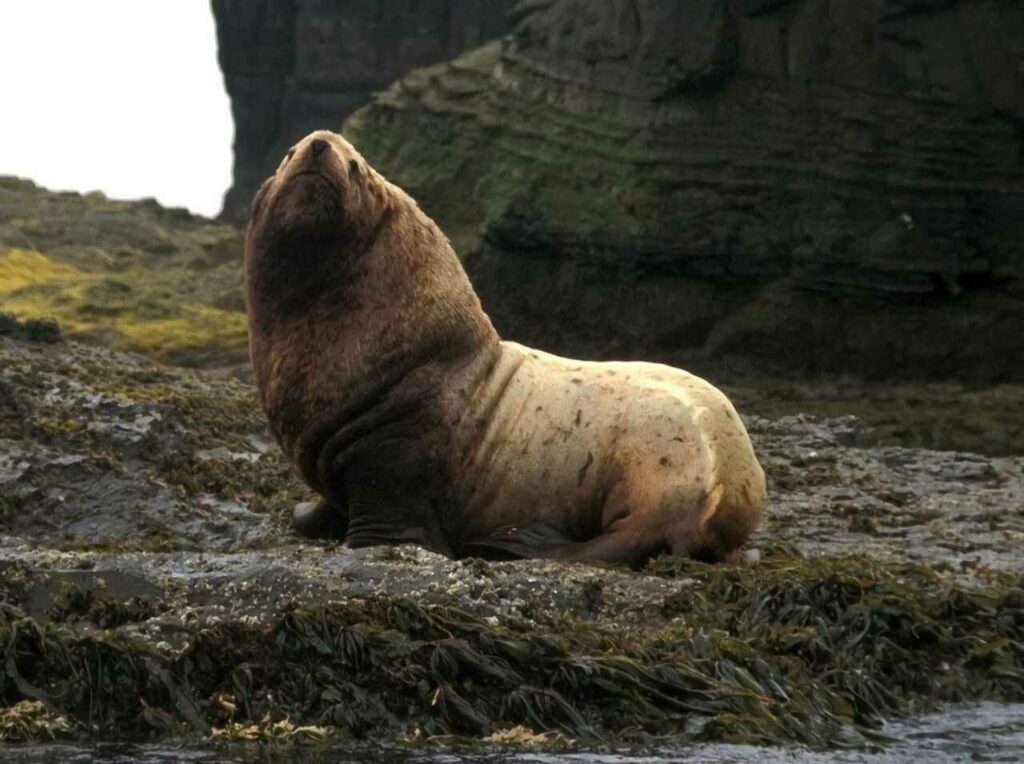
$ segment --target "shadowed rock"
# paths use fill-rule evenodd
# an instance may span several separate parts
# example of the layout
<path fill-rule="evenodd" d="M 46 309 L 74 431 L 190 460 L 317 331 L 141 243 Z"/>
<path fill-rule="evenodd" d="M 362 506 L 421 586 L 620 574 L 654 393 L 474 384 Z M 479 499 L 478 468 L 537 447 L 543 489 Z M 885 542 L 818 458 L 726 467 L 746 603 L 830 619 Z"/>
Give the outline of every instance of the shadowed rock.
<path fill-rule="evenodd" d="M 219 58 L 235 119 L 234 181 L 224 201 L 224 214 L 234 220 L 246 216 L 254 190 L 274 168 L 289 145 L 314 129 L 340 125 L 344 118 L 369 101 L 370 95 L 410 69 L 441 61 L 507 32 L 510 26 L 505 14 L 514 0 L 432 0 L 428 2 L 369 0 L 339 3 L 310 0 L 275 1 L 213 0 L 212 5 L 217 24 Z"/>

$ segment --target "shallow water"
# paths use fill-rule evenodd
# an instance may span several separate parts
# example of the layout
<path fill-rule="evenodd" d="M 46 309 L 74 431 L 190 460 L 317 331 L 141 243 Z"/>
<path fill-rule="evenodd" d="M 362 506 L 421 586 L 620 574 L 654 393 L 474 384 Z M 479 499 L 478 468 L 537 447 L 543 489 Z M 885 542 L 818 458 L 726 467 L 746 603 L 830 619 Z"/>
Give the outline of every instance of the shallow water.
<path fill-rule="evenodd" d="M 496 764 L 503 761 L 518 764 L 554 764 L 559 761 L 580 764 L 629 764 L 698 761 L 708 764 L 763 764 L 774 762 L 805 764 L 832 762 L 847 764 L 906 764 L 925 761 L 935 764 L 971 761 L 1002 762 L 1024 762 L 1024 704 L 1007 705 L 985 703 L 889 724 L 883 731 L 896 741 L 883 752 L 852 751 L 820 753 L 795 748 L 787 749 L 719 744 L 693 746 L 671 746 L 629 750 L 512 753 L 499 751 L 467 754 L 444 749 L 410 750 L 350 746 L 319 750 L 295 747 L 243 746 L 231 747 L 119 744 L 0 746 L 0 760 L 28 764 L 51 764 L 62 761 L 77 764 L 171 764 L 176 761 L 197 764 L 241 764 L 245 762 L 285 761 L 300 764 L 325 761 L 338 762 L 378 761 L 399 764 Z"/>

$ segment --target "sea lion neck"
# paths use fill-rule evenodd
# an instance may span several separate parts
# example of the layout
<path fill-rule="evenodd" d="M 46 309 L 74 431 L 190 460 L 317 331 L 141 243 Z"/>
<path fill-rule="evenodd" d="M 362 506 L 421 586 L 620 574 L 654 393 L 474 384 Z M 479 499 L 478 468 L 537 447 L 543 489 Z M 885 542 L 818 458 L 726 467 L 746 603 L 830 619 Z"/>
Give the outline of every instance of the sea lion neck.
<path fill-rule="evenodd" d="M 324 443 L 321 424 L 328 421 L 337 429 L 355 413 L 376 405 L 384 394 L 427 367 L 436 370 L 426 377 L 439 380 L 487 347 L 497 344 L 498 338 L 452 248 L 440 230 L 397 188 L 384 185 L 379 192 L 396 195 L 396 212 L 376 219 L 362 247 L 354 247 L 343 239 L 294 239 L 295 251 L 280 249 L 281 241 L 267 236 L 265 226 L 252 226 L 248 239 L 246 264 L 250 322 L 250 343 L 255 373 L 265 407 L 276 422 L 282 444 L 296 465 L 316 461 Z M 316 401 L 316 406 L 293 406 L 293 400 Z"/>
<path fill-rule="evenodd" d="M 335 292 L 334 284 L 344 283 L 334 262 L 334 254 L 342 251 L 339 241 L 329 236 L 291 236 L 286 239 L 247 247 L 246 270 L 246 288 L 251 320 L 254 329 L 261 332 L 271 330 L 273 326 L 302 319 L 318 301 L 318 296 L 324 294 L 326 287 Z"/>
<path fill-rule="evenodd" d="M 271 329 L 271 324 L 290 323 L 303 320 L 309 314 L 350 309 L 365 269 L 365 258 L 370 257 L 374 241 L 380 230 L 379 225 L 367 236 L 344 230 L 317 229 L 274 232 L 261 237 L 260 231 L 250 231 L 246 249 L 246 285 L 248 301 L 253 310 L 251 314 L 261 329 Z"/>

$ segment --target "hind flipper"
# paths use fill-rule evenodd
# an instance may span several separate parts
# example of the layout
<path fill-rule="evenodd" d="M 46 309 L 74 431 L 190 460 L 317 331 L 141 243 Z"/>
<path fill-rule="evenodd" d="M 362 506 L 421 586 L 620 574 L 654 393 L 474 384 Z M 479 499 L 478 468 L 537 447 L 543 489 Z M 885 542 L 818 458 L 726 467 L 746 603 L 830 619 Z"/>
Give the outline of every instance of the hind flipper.
<path fill-rule="evenodd" d="M 296 505 L 293 510 L 292 529 L 294 534 L 304 538 L 345 540 L 348 528 L 348 519 L 346 514 L 331 503 L 326 499 L 322 499 L 318 502 L 306 502 Z"/>
<path fill-rule="evenodd" d="M 606 531 L 593 539 L 557 548 L 551 556 L 555 559 L 570 562 L 583 562 L 620 564 L 639 569 L 652 557 L 664 551 L 665 547 L 664 543 L 657 543 L 636 534 L 627 532 L 621 528 Z"/>
<path fill-rule="evenodd" d="M 463 545 L 463 556 L 478 556 L 486 559 L 499 560 L 541 558 L 572 562 L 602 562 L 639 567 L 651 556 L 661 550 L 659 546 L 651 544 L 622 528 L 607 531 L 592 539 L 580 542 L 572 539 L 550 525 L 543 523 L 536 523 L 522 527 L 502 530 L 488 537 Z"/>
<path fill-rule="evenodd" d="M 574 541 L 552 526 L 545 523 L 535 523 L 526 526 L 501 529 L 489 536 L 464 543 L 460 550 L 462 557 L 478 557 L 490 560 L 506 560 L 540 558 L 549 558 L 557 556 L 557 550 L 578 544 Z"/>

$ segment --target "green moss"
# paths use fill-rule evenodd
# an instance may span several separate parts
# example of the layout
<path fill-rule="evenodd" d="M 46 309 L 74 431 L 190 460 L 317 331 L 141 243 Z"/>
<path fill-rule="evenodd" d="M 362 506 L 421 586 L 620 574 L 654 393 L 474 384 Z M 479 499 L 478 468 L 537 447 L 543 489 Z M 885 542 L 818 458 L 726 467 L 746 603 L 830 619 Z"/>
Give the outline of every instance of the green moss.
<path fill-rule="evenodd" d="M 90 340 L 121 349 L 144 353 L 154 358 L 179 365 L 224 366 L 245 362 L 247 355 L 247 329 L 241 290 L 241 268 L 236 261 L 205 270 L 200 277 L 191 267 L 171 265 L 159 268 L 137 264 L 110 276 L 101 271 L 82 270 L 36 252 L 13 250 L 0 254 L 0 296 L 6 309 L 23 319 L 55 317 L 71 338 Z M 225 295 L 238 294 L 236 300 L 225 300 Z"/>

